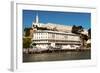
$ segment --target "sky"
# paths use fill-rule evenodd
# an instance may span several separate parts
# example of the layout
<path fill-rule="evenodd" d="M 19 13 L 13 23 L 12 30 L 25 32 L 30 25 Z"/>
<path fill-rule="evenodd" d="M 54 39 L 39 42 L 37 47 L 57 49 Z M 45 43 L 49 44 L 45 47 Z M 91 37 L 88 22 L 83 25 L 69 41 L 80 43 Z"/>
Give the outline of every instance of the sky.
<path fill-rule="evenodd" d="M 23 10 L 23 17 L 22 15 L 23 19 L 23 24 L 24 28 L 27 27 L 31 27 L 32 26 L 32 22 L 35 21 L 36 16 L 38 13 L 39 18 L 39 22 L 42 23 L 46 23 L 44 24 L 48 23 L 52 23 L 64 25 L 71 26 L 76 25 L 77 26 L 81 26 L 86 29 L 92 28 L 91 27 L 91 13 L 87 13 L 77 12 L 63 12 L 49 11 L 42 11 L 36 10 L 38 11 L 34 10 Z"/>

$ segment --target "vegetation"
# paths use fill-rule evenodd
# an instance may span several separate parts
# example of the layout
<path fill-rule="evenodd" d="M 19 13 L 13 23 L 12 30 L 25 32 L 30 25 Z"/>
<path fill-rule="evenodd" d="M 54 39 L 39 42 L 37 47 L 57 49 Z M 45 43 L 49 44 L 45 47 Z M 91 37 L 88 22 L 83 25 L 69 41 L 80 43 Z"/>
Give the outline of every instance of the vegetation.
<path fill-rule="evenodd" d="M 31 40 L 31 38 L 23 38 L 23 48 L 30 48 Z"/>
<path fill-rule="evenodd" d="M 23 42 L 23 48 L 33 48 L 31 47 L 36 46 L 36 43 L 34 43 L 31 41 L 32 37 L 30 37 L 31 32 L 29 31 L 33 28 L 25 28 L 24 31 L 25 35 L 24 33 Z M 37 25 L 36 28 L 38 28 Z"/>
<path fill-rule="evenodd" d="M 88 43 L 86 47 L 89 48 L 91 47 L 91 43 L 89 43 L 89 45 Z"/>
<path fill-rule="evenodd" d="M 85 47 L 86 47 L 86 44 L 85 44 L 88 39 L 88 36 L 83 34 L 80 34 L 80 37 L 82 41 L 82 46 Z"/>
<path fill-rule="evenodd" d="M 72 33 L 74 33 L 80 35 L 80 37 L 82 41 L 82 46 L 85 47 L 86 45 L 85 44 L 88 39 L 91 38 L 91 29 L 88 30 L 88 36 L 84 34 L 80 33 L 83 31 L 84 31 L 82 26 L 75 26 L 75 24 L 72 28 Z M 90 46 L 89 44 L 88 47 Z"/>
<path fill-rule="evenodd" d="M 91 39 L 91 28 L 89 28 L 88 31 L 88 38 Z"/>
<path fill-rule="evenodd" d="M 81 26 L 75 26 L 75 24 L 72 28 L 72 33 L 79 34 L 83 31 L 83 27 Z"/>
<path fill-rule="evenodd" d="M 24 28 L 24 32 L 25 32 L 24 36 L 26 37 L 30 36 L 30 30 L 33 28 Z"/>

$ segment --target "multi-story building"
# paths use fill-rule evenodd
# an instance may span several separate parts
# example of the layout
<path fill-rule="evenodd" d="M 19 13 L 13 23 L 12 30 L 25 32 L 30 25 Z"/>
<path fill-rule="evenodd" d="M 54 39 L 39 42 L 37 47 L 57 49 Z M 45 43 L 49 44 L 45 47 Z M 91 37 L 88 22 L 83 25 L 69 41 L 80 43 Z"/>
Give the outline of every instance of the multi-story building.
<path fill-rule="evenodd" d="M 33 36 L 34 34 L 33 41 L 33 42 L 37 44 L 36 46 L 38 47 L 45 48 L 49 46 L 53 46 L 53 47 L 57 46 L 61 46 L 64 47 L 70 45 L 81 45 L 80 41 L 81 43 L 81 41 L 79 36 L 75 34 L 71 33 L 68 33 L 56 31 L 44 30 L 39 30 L 35 32 L 34 32 Z"/>
<path fill-rule="evenodd" d="M 74 46 L 72 45 L 76 46 L 74 45 L 78 46 L 81 45 L 81 40 L 79 35 L 71 33 L 71 31 L 70 33 L 68 29 L 68 32 L 61 31 L 57 30 L 59 31 L 49 30 L 36 30 L 33 34 L 33 38 L 32 39 L 33 43 L 36 43 L 36 46 L 39 47 L 47 49 L 49 49 L 46 47 L 51 46 L 53 47 L 58 46 L 62 46 L 63 48 L 69 46 L 67 45 Z M 40 25 L 42 23 L 39 23 L 39 19 L 37 15 L 36 18 L 36 22 L 34 22 L 32 26 L 34 25 L 39 27 L 43 27 L 44 26 Z M 63 25 L 62 26 L 63 28 Z"/>

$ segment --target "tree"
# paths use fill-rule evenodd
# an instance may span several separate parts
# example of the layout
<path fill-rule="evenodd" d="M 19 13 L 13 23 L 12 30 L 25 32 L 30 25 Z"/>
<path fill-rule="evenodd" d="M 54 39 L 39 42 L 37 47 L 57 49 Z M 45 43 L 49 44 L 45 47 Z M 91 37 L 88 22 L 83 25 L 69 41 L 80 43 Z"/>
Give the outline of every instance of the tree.
<path fill-rule="evenodd" d="M 83 31 L 83 27 L 81 26 L 77 26 L 73 25 L 72 29 L 72 33 L 79 34 Z"/>
<path fill-rule="evenodd" d="M 88 31 L 88 36 L 90 40 L 91 38 L 91 28 L 89 28 Z"/>
<path fill-rule="evenodd" d="M 88 36 L 81 33 L 83 31 L 84 31 L 82 26 L 75 26 L 75 24 L 72 28 L 72 33 L 74 33 L 80 36 L 80 38 L 82 42 L 82 46 L 84 47 L 85 45 L 85 41 L 89 40 L 88 39 Z"/>
<path fill-rule="evenodd" d="M 23 48 L 30 48 L 31 40 L 31 38 L 23 38 Z"/>
<path fill-rule="evenodd" d="M 73 25 L 72 30 L 71 32 L 74 33 L 76 33 L 77 30 L 75 25 Z"/>
<path fill-rule="evenodd" d="M 80 34 L 80 37 L 82 41 L 82 46 L 86 47 L 85 46 L 85 44 L 88 39 L 88 36 L 83 34 Z"/>
<path fill-rule="evenodd" d="M 25 28 L 24 30 L 25 34 L 25 38 L 26 37 L 30 36 L 30 30 L 33 28 Z"/>

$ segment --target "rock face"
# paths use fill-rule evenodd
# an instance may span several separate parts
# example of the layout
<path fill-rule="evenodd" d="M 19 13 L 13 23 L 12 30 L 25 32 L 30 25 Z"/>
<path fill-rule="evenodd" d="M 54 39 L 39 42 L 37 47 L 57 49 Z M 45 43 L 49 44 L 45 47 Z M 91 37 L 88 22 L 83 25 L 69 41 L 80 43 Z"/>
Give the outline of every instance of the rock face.
<path fill-rule="evenodd" d="M 52 23 L 48 23 L 46 24 L 42 24 L 41 27 L 43 27 L 53 30 L 61 31 L 66 32 L 71 32 L 72 28 L 72 26 L 68 26 L 57 24 Z"/>
<path fill-rule="evenodd" d="M 72 27 L 74 26 L 65 25 L 61 24 L 49 23 L 44 23 L 46 24 L 42 23 L 33 23 L 33 25 L 37 25 L 38 29 L 36 30 L 40 29 L 43 30 L 41 29 L 47 30 L 45 29 L 49 30 L 58 31 L 71 33 L 72 31 Z M 88 35 L 88 32 L 85 28 L 84 31 L 81 32 L 81 34 Z"/>

